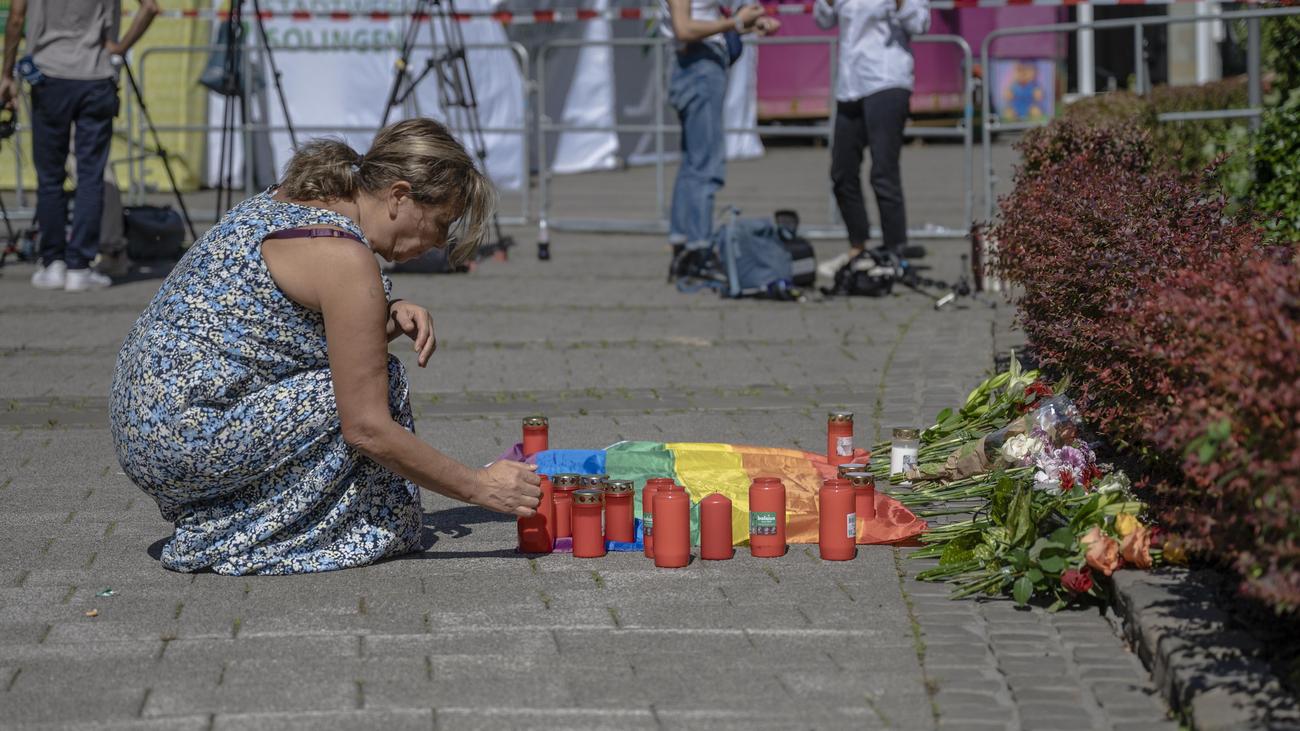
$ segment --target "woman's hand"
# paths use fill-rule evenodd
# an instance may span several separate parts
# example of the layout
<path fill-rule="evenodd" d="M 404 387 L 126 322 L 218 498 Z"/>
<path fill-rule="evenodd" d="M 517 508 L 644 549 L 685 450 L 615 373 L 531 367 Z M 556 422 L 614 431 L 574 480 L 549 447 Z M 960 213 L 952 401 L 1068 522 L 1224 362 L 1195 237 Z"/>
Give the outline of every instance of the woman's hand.
<path fill-rule="evenodd" d="M 414 349 L 418 355 L 418 365 L 424 368 L 436 348 L 436 339 L 431 315 L 427 309 L 402 300 L 396 300 L 389 306 L 387 328 L 390 341 L 400 334 L 405 334 L 414 341 Z"/>
<path fill-rule="evenodd" d="M 532 517 L 535 513 L 541 497 L 541 478 L 535 473 L 536 466 L 505 460 L 493 463 L 475 472 L 475 489 L 471 502 L 487 509 L 520 517 Z"/>
<path fill-rule="evenodd" d="M 737 25 L 737 31 L 741 33 L 747 33 L 755 30 L 758 20 L 765 15 L 766 9 L 761 5 L 756 3 L 752 3 L 743 6 L 737 9 L 734 14 L 735 22 Z"/>

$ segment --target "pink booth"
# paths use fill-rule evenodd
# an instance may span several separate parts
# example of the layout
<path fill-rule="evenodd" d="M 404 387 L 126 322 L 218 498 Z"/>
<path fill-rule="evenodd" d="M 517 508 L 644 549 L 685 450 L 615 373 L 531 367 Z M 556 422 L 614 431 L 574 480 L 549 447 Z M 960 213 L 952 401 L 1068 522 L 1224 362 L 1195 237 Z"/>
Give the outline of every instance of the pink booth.
<path fill-rule="evenodd" d="M 763 120 L 790 120 L 828 118 L 832 97 L 829 44 L 764 45 L 759 52 L 758 77 L 758 119 Z M 1038 86 L 1047 90 L 1038 112 L 1050 115 L 1050 108 L 1063 84 L 1057 83 L 1059 61 L 1065 58 L 1066 40 L 1064 34 L 1041 34 L 1010 37 L 995 43 L 991 51 L 999 94 L 995 95 L 995 107 L 1014 83 L 1013 73 L 1036 74 Z M 952 43 L 915 43 L 913 49 L 916 61 L 916 81 L 911 104 L 913 114 L 961 112 L 962 106 L 961 51 Z M 1061 7 L 1019 7 L 931 10 L 931 34 L 959 35 L 970 44 L 975 64 L 979 64 L 980 45 L 987 34 L 997 28 L 1045 24 L 1068 20 L 1068 9 Z M 821 30 L 809 14 L 782 16 L 781 37 L 836 36 L 837 30 Z"/>

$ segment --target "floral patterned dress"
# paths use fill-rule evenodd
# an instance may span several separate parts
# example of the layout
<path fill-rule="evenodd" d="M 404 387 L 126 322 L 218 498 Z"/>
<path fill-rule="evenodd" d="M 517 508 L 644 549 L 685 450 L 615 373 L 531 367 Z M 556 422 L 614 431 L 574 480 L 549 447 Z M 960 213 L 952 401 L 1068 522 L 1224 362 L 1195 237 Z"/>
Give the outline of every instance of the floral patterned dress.
<path fill-rule="evenodd" d="M 175 523 L 175 532 L 162 551 L 162 564 L 176 571 L 210 569 L 223 574 L 282 574 L 324 571 L 366 564 L 420 547 L 421 513 L 418 487 L 357 452 L 343 441 L 328 361 L 322 316 L 290 300 L 275 284 L 261 256 L 261 243 L 273 231 L 324 224 L 362 235 L 352 220 L 331 211 L 277 201 L 266 192 L 240 203 L 193 246 L 173 270 L 129 334 L 119 355 L 110 401 L 110 420 L 118 458 L 126 474 L 158 503 L 163 517 Z M 398 360 L 389 355 L 389 406 L 396 421 L 413 430 L 405 371 Z"/>

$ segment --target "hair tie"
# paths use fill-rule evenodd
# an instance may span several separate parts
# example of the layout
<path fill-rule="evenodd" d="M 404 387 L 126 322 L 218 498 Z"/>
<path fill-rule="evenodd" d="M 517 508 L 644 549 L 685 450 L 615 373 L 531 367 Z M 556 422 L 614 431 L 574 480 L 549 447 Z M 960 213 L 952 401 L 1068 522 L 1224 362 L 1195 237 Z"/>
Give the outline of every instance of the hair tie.
<path fill-rule="evenodd" d="M 350 166 L 350 171 L 354 174 L 358 174 L 361 168 L 359 163 L 351 163 Z"/>

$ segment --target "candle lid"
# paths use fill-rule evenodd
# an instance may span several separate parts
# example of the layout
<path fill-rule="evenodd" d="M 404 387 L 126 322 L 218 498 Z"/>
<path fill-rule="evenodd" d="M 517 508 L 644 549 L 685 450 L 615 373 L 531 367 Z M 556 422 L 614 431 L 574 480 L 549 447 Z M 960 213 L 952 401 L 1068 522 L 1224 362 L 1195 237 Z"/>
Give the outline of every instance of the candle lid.
<path fill-rule="evenodd" d="M 544 427 L 548 426 L 548 421 L 546 417 L 542 415 L 531 415 L 523 418 L 523 426 L 528 427 Z"/>
<path fill-rule="evenodd" d="M 607 481 L 604 488 L 607 493 L 614 494 L 632 494 L 634 491 L 634 482 L 630 480 L 615 479 Z"/>
<path fill-rule="evenodd" d="M 895 427 L 892 432 L 893 438 L 905 440 L 914 440 L 919 438 L 920 434 L 920 430 L 913 427 Z"/>
<path fill-rule="evenodd" d="M 602 489 L 604 484 L 607 479 L 607 475 L 586 474 L 579 477 L 579 484 L 584 488 L 589 488 Z"/>
<path fill-rule="evenodd" d="M 573 491 L 573 502 L 577 505 L 598 505 L 603 503 L 604 499 L 604 495 L 603 491 L 598 489 L 585 488 Z"/>
<path fill-rule="evenodd" d="M 828 420 L 831 422 L 853 422 L 854 416 L 852 411 L 831 411 L 828 415 Z"/>
<path fill-rule="evenodd" d="M 875 487 L 875 478 L 873 474 L 865 471 L 856 471 L 845 474 L 845 477 L 853 487 L 858 488 Z"/>
<path fill-rule="evenodd" d="M 866 472 L 868 468 L 868 465 L 860 463 L 846 463 L 838 466 L 838 472 L 840 477 L 843 477 L 852 472 Z"/>
<path fill-rule="evenodd" d="M 556 488 L 565 489 L 572 489 L 578 487 L 580 482 L 580 476 L 572 473 L 562 473 L 551 476 L 551 481 Z"/>

